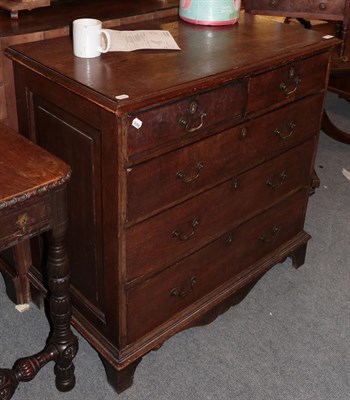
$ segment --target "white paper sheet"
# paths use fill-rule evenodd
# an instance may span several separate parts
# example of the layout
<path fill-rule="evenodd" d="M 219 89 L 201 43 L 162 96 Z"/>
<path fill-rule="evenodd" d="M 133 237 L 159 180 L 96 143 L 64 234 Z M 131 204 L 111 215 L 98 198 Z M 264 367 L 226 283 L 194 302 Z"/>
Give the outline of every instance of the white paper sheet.
<path fill-rule="evenodd" d="M 111 37 L 111 46 L 109 51 L 123 51 L 125 52 L 143 49 L 156 49 L 177 50 L 181 50 L 172 36 L 169 31 L 161 30 L 146 30 L 124 31 L 120 31 L 108 29 Z"/>

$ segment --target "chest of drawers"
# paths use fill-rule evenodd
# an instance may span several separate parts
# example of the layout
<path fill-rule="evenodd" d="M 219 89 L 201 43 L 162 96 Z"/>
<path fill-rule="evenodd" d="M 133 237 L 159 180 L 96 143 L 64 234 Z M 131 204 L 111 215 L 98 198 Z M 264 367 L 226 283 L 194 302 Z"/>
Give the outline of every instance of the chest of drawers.
<path fill-rule="evenodd" d="M 247 14 L 236 26 L 216 28 L 193 26 L 173 18 L 150 21 L 129 27 L 133 29 L 166 29 L 171 31 L 182 50 L 178 52 L 152 51 L 106 54 L 98 59 L 88 60 L 73 58 L 70 39 L 64 38 L 18 46 L 5 52 L 14 62 L 20 131 L 70 164 L 74 173 L 69 187 L 70 199 L 70 247 L 72 299 L 75 325 L 98 351 L 106 367 L 108 379 L 119 392 L 131 384 L 133 373 L 142 356 L 182 329 L 207 322 L 239 300 L 267 270 L 288 256 L 293 258 L 295 267 L 302 265 L 309 236 L 303 229 L 328 73 L 330 51 L 336 40 L 325 41 L 320 34 L 270 22 L 262 22 Z M 32 270 L 32 282 L 40 288 L 40 267 Z"/>

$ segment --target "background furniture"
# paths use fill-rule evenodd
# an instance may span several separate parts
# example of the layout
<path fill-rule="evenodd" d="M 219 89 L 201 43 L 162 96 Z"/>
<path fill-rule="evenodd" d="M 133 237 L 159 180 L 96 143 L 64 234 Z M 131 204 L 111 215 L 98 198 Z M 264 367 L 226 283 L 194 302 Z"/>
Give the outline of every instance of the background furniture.
<path fill-rule="evenodd" d="M 70 25 L 75 18 L 90 17 L 101 19 L 105 28 L 144 20 L 157 18 L 169 15 L 177 15 L 178 0 L 135 0 L 127 2 L 123 0 L 58 0 L 52 1 L 49 7 L 38 8 L 30 11 L 22 10 L 18 21 L 11 19 L 8 12 L 0 9 L 0 121 L 17 131 L 17 114 L 12 67 L 10 60 L 3 56 L 3 51 L 8 47 L 16 44 L 29 42 L 69 35 Z"/>
<path fill-rule="evenodd" d="M 124 29 L 166 29 L 172 32 L 182 51 L 143 51 L 128 53 L 109 53 L 93 60 L 74 58 L 70 39 L 66 37 L 18 46 L 5 51 L 14 63 L 20 132 L 69 163 L 75 172 L 69 187 L 71 224 L 68 239 L 71 268 L 73 324 L 97 350 L 106 368 L 108 380 L 119 393 L 131 384 L 135 368 L 145 353 L 159 347 L 168 338 L 183 329 L 209 321 L 242 298 L 262 275 L 275 264 L 291 255 L 295 266 L 302 266 L 309 236 L 303 229 L 326 85 L 331 47 L 338 43 L 337 39 L 324 40 L 319 33 L 263 21 L 246 14 L 235 27 L 220 28 L 195 26 L 178 20 L 177 16 L 130 25 Z M 36 265 L 30 278 L 40 286 L 40 265 Z M 304 118 L 304 109 L 310 110 L 310 118 Z"/>
<path fill-rule="evenodd" d="M 35 8 L 49 6 L 50 4 L 50 0 L 0 0 L 0 9 L 2 9 L 10 11 L 11 18 L 15 18 L 16 19 L 18 18 L 18 14 L 20 10 L 31 10 Z"/>
<path fill-rule="evenodd" d="M 0 369 L 0 399 L 5 400 L 10 399 L 19 383 L 32 380 L 43 366 L 50 361 L 55 360 L 56 387 L 62 391 L 71 390 L 75 384 L 74 368 L 72 361 L 76 354 L 78 345 L 77 340 L 70 328 L 71 309 L 68 290 L 69 286 L 69 269 L 64 240 L 67 226 L 66 184 L 70 176 L 70 170 L 67 165 L 15 132 L 0 124 L 0 146 L 1 150 L 0 171 L 0 251 L 13 246 L 20 246 L 22 251 L 26 251 L 30 254 L 29 239 L 45 231 L 51 230 L 51 235 L 47 265 L 47 278 L 50 291 L 50 308 L 53 326 L 53 332 L 44 350 L 37 354 L 17 361 L 12 369 Z M 17 284 L 18 298 L 28 300 L 28 271 L 30 264 L 23 265 L 19 259 L 18 276 L 14 278 L 21 283 Z"/>
<path fill-rule="evenodd" d="M 305 2 L 303 0 L 290 2 L 275 0 L 245 0 L 245 11 L 254 14 L 271 15 L 310 19 L 321 19 L 331 21 L 339 21 L 341 24 L 328 24 L 329 33 L 337 35 L 342 41 L 335 52 L 333 53 L 329 85 L 329 90 L 333 91 L 346 100 L 350 102 L 350 36 L 348 32 L 350 24 L 350 0 L 328 0 L 324 1 L 314 0 Z M 344 132 L 335 126 L 325 110 L 323 115 L 322 130 L 331 137 L 342 142 L 350 144 L 350 132 Z"/>

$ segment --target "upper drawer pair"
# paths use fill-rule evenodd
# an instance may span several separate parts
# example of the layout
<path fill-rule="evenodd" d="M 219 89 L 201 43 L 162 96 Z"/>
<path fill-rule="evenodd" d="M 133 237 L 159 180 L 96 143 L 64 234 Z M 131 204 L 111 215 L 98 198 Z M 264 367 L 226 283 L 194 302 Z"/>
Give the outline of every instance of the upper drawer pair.
<path fill-rule="evenodd" d="M 275 15 L 290 16 L 294 16 L 317 19 L 319 18 L 332 19 L 337 16 L 339 20 L 343 17 L 345 0 L 310 0 L 306 1 L 302 0 L 246 0 L 246 11 L 255 14 Z"/>
<path fill-rule="evenodd" d="M 208 135 L 239 124 L 247 114 L 261 113 L 312 93 L 316 93 L 326 88 L 325 87 L 329 56 L 327 52 L 310 58 L 299 60 L 249 78 L 249 90 L 247 85 L 248 79 L 238 80 L 224 86 L 190 96 L 186 99 L 171 103 L 164 104 L 146 111 L 142 111 L 129 116 L 127 126 L 127 154 L 129 161 L 133 161 L 139 157 L 147 157 L 147 153 L 152 152 L 166 146 L 180 146 Z"/>
<path fill-rule="evenodd" d="M 296 102 L 238 126 L 207 138 L 191 145 L 166 154 L 128 169 L 127 176 L 127 222 L 131 223 L 137 221 L 208 188 L 214 186 L 239 173 L 299 143 L 318 132 L 321 115 L 323 96 L 317 95 Z M 305 118 L 305 109 L 308 113 L 308 118 Z"/>

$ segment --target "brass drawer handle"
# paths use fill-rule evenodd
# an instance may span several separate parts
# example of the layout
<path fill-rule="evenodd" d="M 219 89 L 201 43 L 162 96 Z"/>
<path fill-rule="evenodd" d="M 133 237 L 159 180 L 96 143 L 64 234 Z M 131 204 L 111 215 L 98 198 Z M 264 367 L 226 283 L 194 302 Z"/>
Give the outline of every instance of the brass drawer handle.
<path fill-rule="evenodd" d="M 290 121 L 288 125 L 287 123 L 288 129 L 286 134 L 283 134 L 277 127 L 274 131 L 274 134 L 278 136 L 283 140 L 284 140 L 290 137 L 293 133 L 296 126 L 296 124 L 294 121 Z"/>
<path fill-rule="evenodd" d="M 289 97 L 290 96 L 296 92 L 298 88 L 298 86 L 301 82 L 301 78 L 300 77 L 296 77 L 293 83 L 295 85 L 290 90 L 287 85 L 283 82 L 280 85 L 280 90 L 284 93 L 285 97 Z"/>
<path fill-rule="evenodd" d="M 291 88 L 289 88 L 287 84 L 283 81 L 280 85 L 280 90 L 284 93 L 285 97 L 291 96 L 291 95 L 295 93 L 298 87 L 301 82 L 301 77 L 298 75 L 296 75 L 295 67 L 291 66 L 288 71 L 288 78 L 291 82 Z"/>
<path fill-rule="evenodd" d="M 267 243 L 274 242 L 275 239 L 281 228 L 276 225 L 274 225 L 271 230 L 271 233 L 269 233 L 266 235 L 261 235 L 259 236 L 259 240 L 263 242 L 263 243 Z"/>
<path fill-rule="evenodd" d="M 178 230 L 174 230 L 172 233 L 172 235 L 174 239 L 178 239 L 181 241 L 186 241 L 192 237 L 195 233 L 195 230 L 197 226 L 198 226 L 200 222 L 198 218 L 194 219 L 191 225 L 192 229 L 192 230 L 189 234 L 185 234 Z"/>
<path fill-rule="evenodd" d="M 182 182 L 186 183 L 190 183 L 194 181 L 199 178 L 200 174 L 200 171 L 204 168 L 204 164 L 203 162 L 199 162 L 196 166 L 195 171 L 197 172 L 192 177 L 188 177 L 184 172 L 180 171 L 179 170 L 176 174 L 176 178 L 181 180 Z"/>
<path fill-rule="evenodd" d="M 283 171 L 279 176 L 278 178 L 279 182 L 275 183 L 272 178 L 271 178 L 266 181 L 266 185 L 271 188 L 274 189 L 276 189 L 282 185 L 285 180 L 287 176 L 286 171 Z"/>
<path fill-rule="evenodd" d="M 196 126 L 191 128 L 190 126 L 190 122 L 187 122 L 187 121 L 184 116 L 179 119 L 179 124 L 185 127 L 185 129 L 189 134 L 198 130 L 202 127 L 204 123 L 204 119 L 206 116 L 207 115 L 206 112 L 202 112 L 200 115 L 200 121 L 199 125 Z"/>
<path fill-rule="evenodd" d="M 175 288 L 172 289 L 169 294 L 174 297 L 181 298 L 183 298 L 190 294 L 193 290 L 193 288 L 197 283 L 197 278 L 194 276 L 193 276 L 190 281 L 190 285 L 189 289 L 181 291 L 179 289 Z"/>

